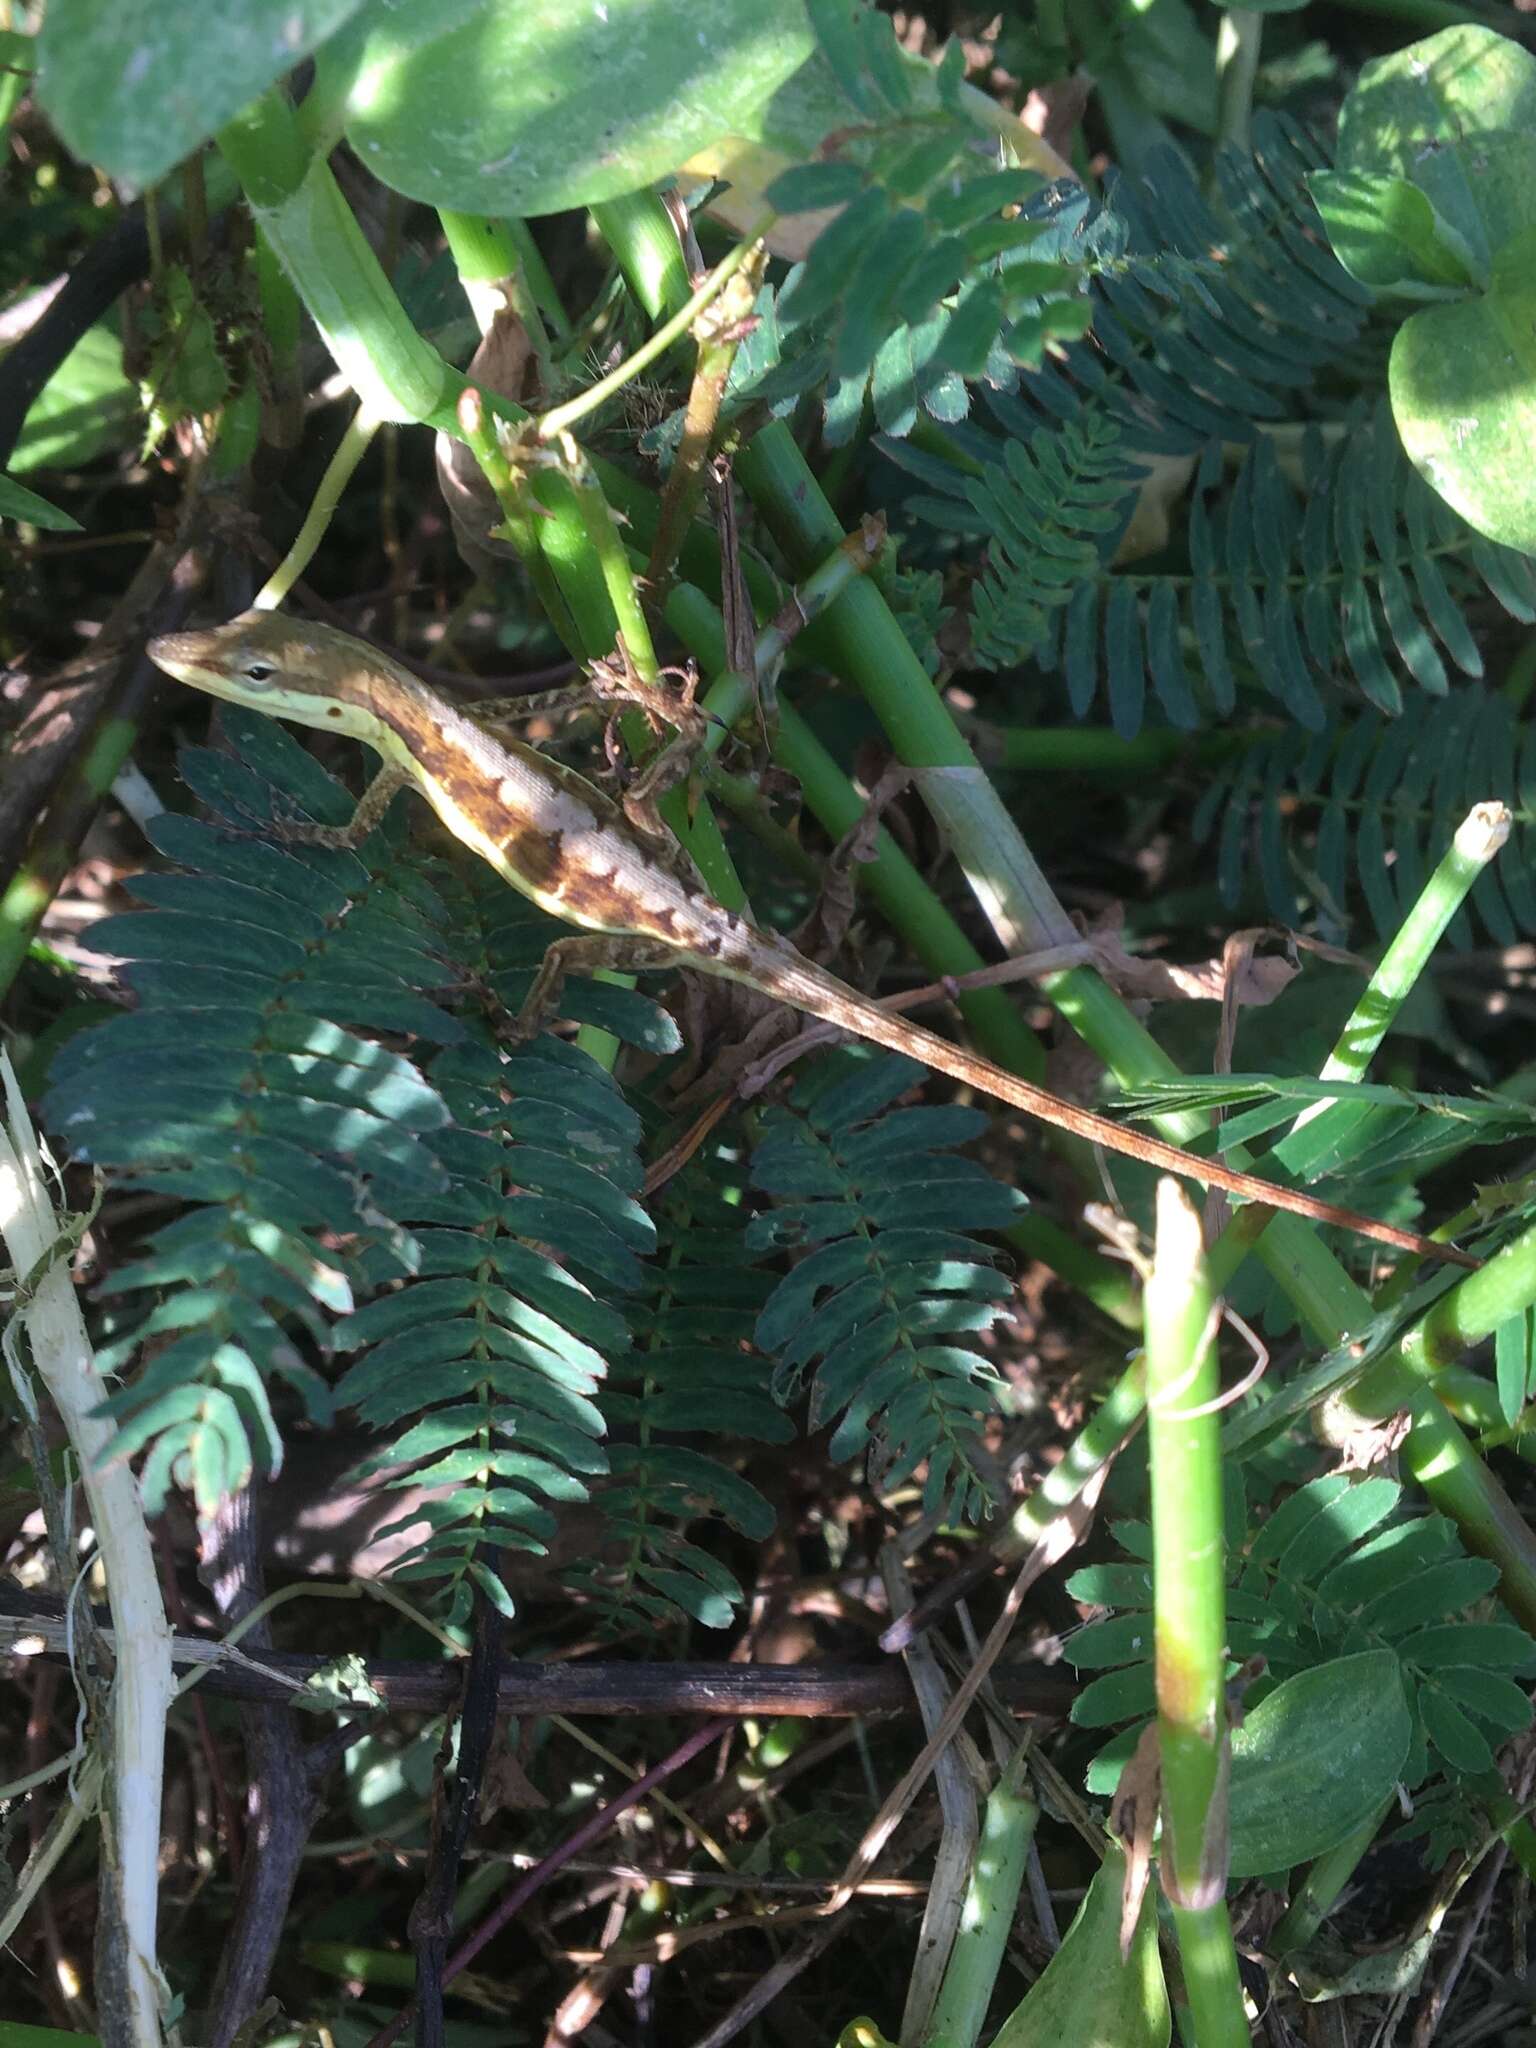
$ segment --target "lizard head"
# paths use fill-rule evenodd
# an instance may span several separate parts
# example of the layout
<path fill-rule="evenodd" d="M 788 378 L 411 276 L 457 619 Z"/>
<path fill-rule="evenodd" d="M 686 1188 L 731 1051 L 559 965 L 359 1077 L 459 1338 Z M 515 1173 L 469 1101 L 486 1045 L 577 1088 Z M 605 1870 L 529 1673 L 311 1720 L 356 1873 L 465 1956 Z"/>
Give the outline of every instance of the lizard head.
<path fill-rule="evenodd" d="M 146 652 L 159 668 L 175 678 L 218 697 L 317 728 L 342 731 L 367 740 L 378 728 L 373 696 L 377 669 L 358 642 L 328 626 L 253 609 L 215 628 L 164 635 L 150 641 Z M 392 666 L 377 656 L 379 667 Z"/>

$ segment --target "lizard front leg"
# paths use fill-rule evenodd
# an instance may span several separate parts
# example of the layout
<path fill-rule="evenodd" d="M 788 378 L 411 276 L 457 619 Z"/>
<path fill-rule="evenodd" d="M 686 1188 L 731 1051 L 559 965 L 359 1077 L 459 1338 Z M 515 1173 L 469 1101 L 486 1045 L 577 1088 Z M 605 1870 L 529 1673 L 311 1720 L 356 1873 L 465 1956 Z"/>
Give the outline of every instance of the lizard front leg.
<path fill-rule="evenodd" d="M 334 850 L 355 851 L 378 826 L 393 799 L 412 779 L 405 769 L 387 763 L 377 773 L 360 798 L 351 819 L 344 826 L 327 826 L 307 820 L 275 818 L 270 823 L 270 835 L 283 843 L 316 845 Z"/>
<path fill-rule="evenodd" d="M 580 934 L 551 943 L 518 1014 L 502 1037 L 515 1045 L 535 1037 L 556 1010 L 564 983 L 569 973 L 593 974 L 602 970 L 636 972 L 670 965 L 677 957 L 676 951 L 660 941 L 635 934 Z"/>

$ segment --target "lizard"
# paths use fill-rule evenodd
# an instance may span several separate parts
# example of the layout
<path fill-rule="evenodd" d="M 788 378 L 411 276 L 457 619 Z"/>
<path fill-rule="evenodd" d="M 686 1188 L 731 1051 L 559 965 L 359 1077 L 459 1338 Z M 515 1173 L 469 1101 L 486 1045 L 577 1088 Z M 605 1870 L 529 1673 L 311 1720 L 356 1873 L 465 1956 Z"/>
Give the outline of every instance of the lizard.
<path fill-rule="evenodd" d="M 271 611 L 249 611 L 218 627 L 159 636 L 147 646 L 151 659 L 170 676 L 210 694 L 298 724 L 359 738 L 382 762 L 348 826 L 288 825 L 281 836 L 355 847 L 378 824 L 397 792 L 414 785 L 453 836 L 543 910 L 581 931 L 550 945 L 513 1035 L 528 1035 L 547 1017 L 567 973 L 601 966 L 682 967 L 731 981 L 864 1040 L 914 1059 L 1003 1104 L 1108 1150 L 1238 1197 L 1338 1227 L 1406 1252 L 1476 1268 L 1480 1262 L 1468 1253 L 1185 1150 L 1057 1095 L 872 1002 L 800 952 L 789 940 L 719 903 L 693 874 L 646 838 L 614 800 L 572 767 L 477 720 L 384 653 L 335 628 Z"/>

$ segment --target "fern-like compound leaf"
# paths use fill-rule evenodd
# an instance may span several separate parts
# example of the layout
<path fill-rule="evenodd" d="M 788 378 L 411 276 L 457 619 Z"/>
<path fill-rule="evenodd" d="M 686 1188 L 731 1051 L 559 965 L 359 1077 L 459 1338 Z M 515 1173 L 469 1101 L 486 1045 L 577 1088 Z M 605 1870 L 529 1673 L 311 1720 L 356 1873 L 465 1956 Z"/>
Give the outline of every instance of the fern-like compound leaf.
<path fill-rule="evenodd" d="M 957 1107 L 891 1108 L 919 1071 L 905 1059 L 840 1057 L 819 1063 L 799 1084 L 789 1104 L 770 1113 L 752 1160 L 753 1183 L 775 1198 L 775 1207 L 748 1225 L 747 1248 L 758 1253 L 793 1246 L 803 1255 L 772 1292 L 757 1321 L 756 1342 L 774 1359 L 773 1390 L 784 1401 L 809 1384 L 812 1427 L 834 1424 L 830 1450 L 835 1459 L 865 1458 L 874 1485 L 895 1487 L 926 1462 L 925 1503 L 974 1517 L 989 1510 L 990 1496 L 976 1454 L 979 1430 L 995 1404 L 996 1375 L 968 1340 L 1006 1314 L 1011 1289 L 971 1230 L 1005 1228 L 1022 1199 L 952 1148 L 982 1128 L 980 1114 Z"/>

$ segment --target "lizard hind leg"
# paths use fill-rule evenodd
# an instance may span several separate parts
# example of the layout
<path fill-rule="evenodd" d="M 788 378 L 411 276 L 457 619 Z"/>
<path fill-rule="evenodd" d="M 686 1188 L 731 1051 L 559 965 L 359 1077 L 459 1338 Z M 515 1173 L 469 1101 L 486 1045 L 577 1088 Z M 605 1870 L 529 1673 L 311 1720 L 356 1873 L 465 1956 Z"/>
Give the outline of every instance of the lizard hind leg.
<path fill-rule="evenodd" d="M 637 934 L 582 934 L 555 941 L 548 948 L 516 1018 L 504 1036 L 504 1042 L 520 1044 L 532 1039 L 556 1014 L 564 982 L 570 973 L 591 974 L 604 970 L 612 972 L 637 972 L 669 965 L 678 958 L 676 950 L 658 941 Z"/>

